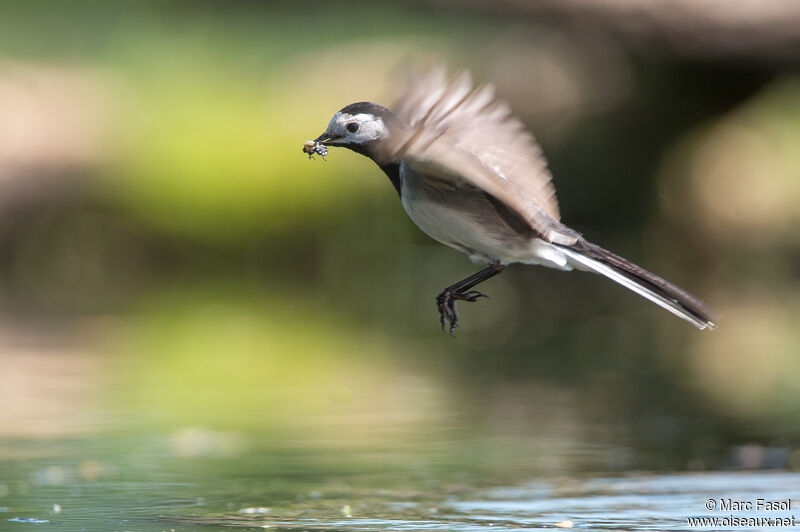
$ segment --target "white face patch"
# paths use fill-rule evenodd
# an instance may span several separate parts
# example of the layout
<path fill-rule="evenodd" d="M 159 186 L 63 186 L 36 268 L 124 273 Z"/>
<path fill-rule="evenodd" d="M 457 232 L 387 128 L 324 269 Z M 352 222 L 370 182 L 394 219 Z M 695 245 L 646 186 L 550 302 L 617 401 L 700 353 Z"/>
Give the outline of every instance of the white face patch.
<path fill-rule="evenodd" d="M 388 131 L 382 119 L 371 114 L 367 113 L 361 113 L 354 115 L 340 112 L 336 113 L 330 122 L 326 132 L 335 138 L 335 143 L 342 143 L 363 144 L 383 138 L 388 137 Z M 359 128 L 355 131 L 348 130 L 348 124 L 357 124 Z"/>

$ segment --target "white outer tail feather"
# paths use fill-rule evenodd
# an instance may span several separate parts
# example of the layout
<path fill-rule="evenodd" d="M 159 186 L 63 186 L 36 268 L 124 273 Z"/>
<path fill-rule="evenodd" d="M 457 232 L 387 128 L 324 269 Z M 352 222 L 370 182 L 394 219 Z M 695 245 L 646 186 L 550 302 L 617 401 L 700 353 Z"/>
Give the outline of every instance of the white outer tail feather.
<path fill-rule="evenodd" d="M 623 275 L 607 265 L 596 260 L 585 256 L 568 248 L 559 246 L 558 249 L 568 257 L 569 261 L 573 267 L 598 273 L 610 279 L 658 305 L 666 310 L 690 323 L 701 330 L 714 328 L 715 324 L 710 321 L 703 320 L 686 311 L 676 302 L 657 293 L 645 286 Z"/>

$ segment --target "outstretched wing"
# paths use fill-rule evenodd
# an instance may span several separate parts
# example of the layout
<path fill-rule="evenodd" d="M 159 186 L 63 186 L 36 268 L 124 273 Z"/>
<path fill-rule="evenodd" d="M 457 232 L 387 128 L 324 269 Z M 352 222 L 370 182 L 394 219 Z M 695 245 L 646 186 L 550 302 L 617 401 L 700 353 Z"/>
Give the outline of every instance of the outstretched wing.
<path fill-rule="evenodd" d="M 419 75 L 409 77 L 407 86 L 393 110 L 403 126 L 386 144 L 385 159 L 403 160 L 416 172 L 459 183 L 466 182 L 497 198 L 522 217 L 548 241 L 570 245 L 576 241 L 575 233 L 560 224 L 557 200 L 546 161 L 537 142 L 520 121 L 512 115 L 507 104 L 495 99 L 493 87 L 485 85 L 474 90 L 468 73 L 462 72 L 448 80 L 442 68 L 436 68 Z"/>

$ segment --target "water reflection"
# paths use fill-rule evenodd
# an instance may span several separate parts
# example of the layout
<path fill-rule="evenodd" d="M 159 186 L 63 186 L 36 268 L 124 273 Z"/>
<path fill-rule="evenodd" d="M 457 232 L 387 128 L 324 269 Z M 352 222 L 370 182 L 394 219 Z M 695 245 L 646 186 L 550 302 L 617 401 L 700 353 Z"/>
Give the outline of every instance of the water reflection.
<path fill-rule="evenodd" d="M 707 496 L 786 497 L 800 489 L 800 474 L 762 473 L 608 477 L 598 473 L 664 464 L 663 442 L 675 428 L 658 428 L 646 439 L 634 436 L 606 417 L 589 418 L 586 403 L 595 391 L 528 379 L 504 384 L 484 382 L 466 394 L 463 379 L 423 370 L 423 361 L 403 364 L 380 353 L 393 347 L 379 338 L 351 338 L 331 327 L 329 335 L 337 341 L 309 346 L 300 335 L 291 348 L 270 351 L 259 338 L 279 338 L 273 327 L 282 327 L 288 310 L 254 320 L 250 303 L 214 304 L 207 297 L 176 310 L 175 301 L 134 318 L 104 318 L 84 327 L 91 332 L 73 350 L 47 356 L 54 364 L 42 364 L 35 343 L 16 342 L 30 356 L 7 355 L 19 374 L 40 376 L 35 386 L 16 388 L 0 436 L 0 518 L 17 526 L 56 523 L 66 530 L 148 530 L 235 527 L 317 530 L 447 529 L 474 530 L 569 526 L 591 529 L 686 529 L 685 518 L 704 514 L 701 505 Z M 725 461 L 731 467 L 788 467 L 796 453 L 791 448 L 705 444 L 693 460 Z M 375 360 L 348 345 L 370 342 Z M 41 426 L 60 428 L 42 433 Z"/>

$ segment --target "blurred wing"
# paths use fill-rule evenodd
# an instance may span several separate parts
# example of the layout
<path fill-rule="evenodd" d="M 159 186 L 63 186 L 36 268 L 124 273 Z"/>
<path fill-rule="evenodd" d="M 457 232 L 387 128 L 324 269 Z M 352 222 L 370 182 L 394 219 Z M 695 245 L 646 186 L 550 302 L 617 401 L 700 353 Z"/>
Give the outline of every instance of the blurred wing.
<path fill-rule="evenodd" d="M 473 90 L 469 74 L 464 71 L 448 81 L 443 69 L 431 69 L 422 75 L 411 77 L 394 110 L 397 117 L 407 127 L 387 143 L 387 159 L 405 161 L 415 172 L 457 182 L 468 182 L 497 198 L 522 217 L 549 241 L 566 244 L 575 243 L 575 234 L 559 223 L 558 204 L 546 161 L 536 141 L 519 120 L 512 116 L 508 105 L 495 99 L 492 86 L 483 86 Z"/>

